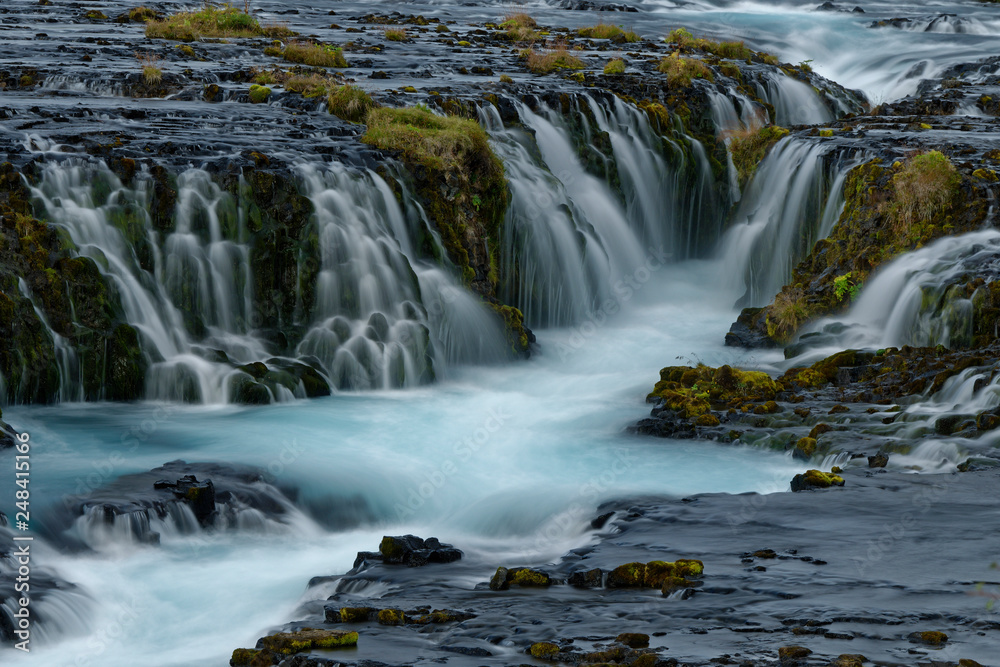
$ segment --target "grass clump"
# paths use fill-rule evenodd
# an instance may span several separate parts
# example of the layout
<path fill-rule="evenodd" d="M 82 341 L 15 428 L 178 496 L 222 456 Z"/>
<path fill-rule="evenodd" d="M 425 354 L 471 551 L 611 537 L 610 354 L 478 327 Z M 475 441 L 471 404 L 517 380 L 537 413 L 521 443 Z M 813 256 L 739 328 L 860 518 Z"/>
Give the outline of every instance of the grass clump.
<path fill-rule="evenodd" d="M 129 21 L 136 22 L 146 23 L 157 18 L 157 12 L 149 7 L 141 6 L 129 10 L 127 14 Z"/>
<path fill-rule="evenodd" d="M 455 169 L 473 155 L 492 155 L 487 134 L 475 121 L 453 116 L 438 116 L 422 105 L 408 108 L 379 108 L 371 110 L 367 115 L 368 129 L 362 138 L 363 142 L 381 149 L 400 151 L 407 162 L 420 164 L 428 168 L 442 170 Z"/>
<path fill-rule="evenodd" d="M 728 147 L 741 184 L 746 184 L 754 174 L 759 164 L 773 145 L 790 133 L 788 129 L 776 126 L 769 126 L 757 128 L 752 127 L 728 133 Z"/>
<path fill-rule="evenodd" d="M 913 228 L 922 224 L 928 223 L 950 206 L 959 189 L 961 177 L 948 157 L 936 150 L 916 155 L 908 159 L 900 171 L 893 176 L 892 183 L 895 196 L 884 207 L 894 232 L 901 236 L 908 236 Z"/>
<path fill-rule="evenodd" d="M 576 70 L 583 69 L 585 65 L 581 59 L 573 54 L 563 45 L 554 49 L 543 51 L 527 50 L 524 55 L 528 69 L 536 74 L 544 74 L 552 72 L 558 69 L 567 69 Z"/>
<path fill-rule="evenodd" d="M 699 50 L 710 53 L 722 58 L 746 60 L 753 55 L 753 51 L 740 41 L 717 42 L 703 38 L 695 38 L 690 32 L 683 28 L 678 28 L 670 33 L 666 39 L 668 43 L 674 44 L 685 50 Z"/>
<path fill-rule="evenodd" d="M 385 38 L 390 41 L 401 42 L 405 42 L 408 38 L 406 30 L 402 28 L 387 28 L 384 32 Z"/>
<path fill-rule="evenodd" d="M 359 87 L 348 84 L 331 91 L 328 95 L 327 100 L 329 112 L 345 120 L 357 123 L 365 122 L 370 112 L 378 106 L 371 97 Z"/>
<path fill-rule="evenodd" d="M 290 75 L 281 85 L 288 91 L 301 94 L 305 97 L 310 98 L 320 97 L 326 95 L 335 84 L 333 80 L 316 73 L 307 75 Z M 272 83 L 268 81 L 258 80 L 262 78 L 262 74 L 255 78 L 256 83 Z"/>
<path fill-rule="evenodd" d="M 508 39 L 515 42 L 531 42 L 539 40 L 541 36 L 540 32 L 536 29 L 538 26 L 534 18 L 527 14 L 522 12 L 505 14 L 505 19 L 500 25 L 505 29 Z"/>
<path fill-rule="evenodd" d="M 159 66 L 160 58 L 154 54 L 148 53 L 144 54 L 136 52 L 135 56 L 141 66 L 143 81 L 150 86 L 154 86 L 160 83 L 163 78 L 163 71 Z"/>
<path fill-rule="evenodd" d="M 626 30 L 619 26 L 611 24 L 601 23 L 591 27 L 578 29 L 577 33 L 582 37 L 597 39 L 608 39 L 618 43 L 634 43 L 640 41 L 640 36 L 632 30 Z"/>
<path fill-rule="evenodd" d="M 767 319 L 767 327 L 768 335 L 777 340 L 784 340 L 797 330 L 810 317 L 810 311 L 806 304 L 804 292 L 801 288 L 795 287 L 782 291 L 776 296 Z"/>
<path fill-rule="evenodd" d="M 624 74 L 626 67 L 624 60 L 620 58 L 616 58 L 607 63 L 603 71 L 605 75 L 619 75 Z"/>
<path fill-rule="evenodd" d="M 288 28 L 281 26 L 261 26 L 256 19 L 247 13 L 227 4 L 218 7 L 209 4 L 195 12 L 182 12 L 169 16 L 162 20 L 149 20 L 146 24 L 145 33 L 147 37 L 183 41 L 193 41 L 204 38 L 245 38 L 263 36 L 286 37 L 293 34 Z"/>
<path fill-rule="evenodd" d="M 667 75 L 668 83 L 673 87 L 691 87 L 693 79 L 703 78 L 714 82 L 714 75 L 709 67 L 703 62 L 697 59 L 680 57 L 679 52 L 675 52 L 669 56 L 663 58 L 658 65 L 658 71 Z"/>
<path fill-rule="evenodd" d="M 326 44 L 325 45 L 301 42 L 289 42 L 283 50 L 275 49 L 269 49 L 264 52 L 270 55 L 278 55 L 287 61 L 311 66 L 322 67 L 345 68 L 349 66 L 341 48 Z"/>

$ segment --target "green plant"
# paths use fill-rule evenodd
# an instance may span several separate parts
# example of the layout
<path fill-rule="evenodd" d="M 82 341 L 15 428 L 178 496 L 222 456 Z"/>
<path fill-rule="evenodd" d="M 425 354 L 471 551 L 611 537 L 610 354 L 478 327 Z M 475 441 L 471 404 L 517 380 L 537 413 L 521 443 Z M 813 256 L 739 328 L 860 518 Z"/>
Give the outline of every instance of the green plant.
<path fill-rule="evenodd" d="M 616 58 L 607 63 L 603 71 L 605 75 L 619 75 L 624 74 L 626 68 L 625 61 L 620 58 Z"/>
<path fill-rule="evenodd" d="M 728 132 L 725 136 L 728 140 L 728 147 L 741 184 L 745 184 L 752 176 L 770 148 L 781 139 L 789 134 L 789 130 L 776 126 L 761 127 L 757 129 L 752 126 Z"/>
<path fill-rule="evenodd" d="M 356 86 L 346 84 L 329 93 L 327 100 L 329 112 L 345 120 L 357 123 L 365 122 L 370 112 L 378 106 L 365 91 Z"/>
<path fill-rule="evenodd" d="M 194 41 L 205 37 L 216 38 L 237 38 L 262 36 L 287 37 L 295 34 L 284 26 L 261 26 L 255 18 L 233 6 L 227 4 L 217 7 L 207 3 L 202 9 L 196 12 L 182 12 L 169 16 L 162 20 L 150 20 L 146 22 L 145 33 L 147 37 L 184 41 Z"/>
<path fill-rule="evenodd" d="M 267 87 L 255 84 L 250 86 L 249 95 L 251 103 L 258 104 L 266 102 L 271 94 L 271 89 Z"/>
<path fill-rule="evenodd" d="M 474 194 L 472 198 L 472 204 L 474 208 L 478 211 L 482 205 L 482 200 L 478 194 Z"/>
<path fill-rule="evenodd" d="M 287 44 L 281 54 L 285 61 L 319 67 L 347 68 L 349 64 L 344 56 L 341 48 L 330 44 L 318 44 L 294 41 Z"/>
<path fill-rule="evenodd" d="M 517 12 L 505 14 L 505 19 L 500 25 L 505 29 L 508 39 L 515 42 L 532 42 L 541 38 L 541 34 L 536 30 L 537 26 L 537 22 L 528 14 L 521 12 Z"/>
<path fill-rule="evenodd" d="M 390 41 L 403 42 L 407 40 L 407 33 L 405 29 L 399 28 L 387 28 L 384 32 L 385 38 Z"/>
<path fill-rule="evenodd" d="M 949 207 L 958 193 L 961 177 L 948 157 L 936 150 L 916 155 L 908 159 L 899 172 L 894 175 L 892 180 L 894 195 L 884 208 L 892 223 L 893 230 L 900 235 L 908 235 L 914 227 L 923 223 L 930 223 L 932 219 Z"/>
<path fill-rule="evenodd" d="M 799 66 L 800 70 L 808 73 L 813 71 L 811 64 L 813 62 L 810 58 L 809 60 L 800 61 Z"/>
<path fill-rule="evenodd" d="M 576 70 L 583 69 L 585 65 L 581 59 L 570 53 L 564 45 L 551 50 L 540 52 L 536 51 L 532 48 L 527 50 L 524 55 L 528 69 L 537 74 L 546 74 L 558 69 L 569 69 Z"/>
<path fill-rule="evenodd" d="M 658 71 L 667 75 L 668 83 L 673 87 L 691 87 L 693 79 L 703 78 L 709 81 L 714 81 L 714 76 L 711 69 L 703 62 L 697 59 L 680 57 L 679 52 L 675 51 L 669 56 L 663 58 L 658 65 Z"/>
<path fill-rule="evenodd" d="M 159 66 L 160 58 L 154 54 L 150 53 L 141 54 L 137 52 L 135 56 L 139 62 L 142 68 L 142 75 L 144 82 L 148 85 L 153 86 L 158 84 L 162 81 L 163 73 Z"/>
<path fill-rule="evenodd" d="M 696 38 L 684 28 L 678 28 L 671 32 L 666 39 L 667 43 L 674 44 L 684 50 L 699 50 L 717 55 L 721 58 L 725 58 L 745 60 L 751 57 L 753 52 L 741 42 L 735 41 L 717 42 L 703 38 Z"/>
<path fill-rule="evenodd" d="M 852 279 L 853 272 L 848 272 L 834 278 L 834 285 L 835 297 L 840 302 L 846 294 L 852 302 L 856 299 L 860 292 L 862 286 Z"/>
<path fill-rule="evenodd" d="M 577 33 L 582 37 L 597 39 L 608 39 L 620 43 L 634 43 L 640 41 L 640 36 L 633 31 L 624 29 L 620 26 L 605 23 L 601 23 L 591 27 L 578 29 Z"/>

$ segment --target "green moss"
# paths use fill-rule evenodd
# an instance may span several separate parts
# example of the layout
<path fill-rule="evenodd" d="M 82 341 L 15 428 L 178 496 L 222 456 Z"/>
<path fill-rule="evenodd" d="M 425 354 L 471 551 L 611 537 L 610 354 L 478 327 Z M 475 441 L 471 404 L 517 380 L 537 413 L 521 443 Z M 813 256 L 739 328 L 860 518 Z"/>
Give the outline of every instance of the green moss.
<path fill-rule="evenodd" d="M 231 667 L 248 667 L 252 665 L 255 658 L 262 652 L 254 649 L 245 649 L 241 648 L 233 651 L 230 663 Z"/>
<path fill-rule="evenodd" d="M 615 58 L 608 62 L 603 69 L 603 73 L 608 76 L 614 76 L 624 74 L 626 68 L 625 61 L 619 58 Z"/>
<path fill-rule="evenodd" d="M 243 38 L 263 36 L 284 37 L 292 35 L 291 31 L 284 27 L 278 26 L 262 27 L 255 18 L 232 6 L 227 4 L 220 7 L 205 5 L 201 10 L 194 12 L 181 12 L 170 16 L 162 20 L 150 20 L 146 22 L 145 33 L 147 37 L 191 42 L 204 38 Z"/>
<path fill-rule="evenodd" d="M 552 659 L 560 650 L 558 645 L 547 642 L 537 642 L 539 643 L 532 644 L 529 650 L 530 655 L 533 657 L 545 659 Z"/>
<path fill-rule="evenodd" d="M 257 644 L 264 649 L 285 655 L 290 655 L 314 649 L 326 649 L 342 647 L 356 646 L 359 638 L 358 632 L 351 631 L 303 629 L 299 631 L 286 633 L 280 633 L 262 638 Z"/>
<path fill-rule="evenodd" d="M 811 458 L 816 453 L 817 443 L 815 439 L 811 437 L 803 437 L 798 440 L 795 446 L 796 452 L 807 458 Z"/>
<path fill-rule="evenodd" d="M 686 88 L 691 86 L 694 79 L 705 79 L 709 81 L 714 81 L 714 75 L 712 71 L 705 63 L 698 59 L 680 57 L 679 52 L 675 51 L 674 53 L 662 59 L 657 68 L 659 72 L 666 74 L 668 83 L 672 87 Z"/>
<path fill-rule="evenodd" d="M 105 20 L 109 17 L 102 12 L 98 10 L 89 10 L 84 15 L 86 19 L 93 20 Z"/>
<path fill-rule="evenodd" d="M 406 619 L 404 612 L 398 609 L 383 609 L 378 612 L 377 619 L 378 623 L 382 625 L 405 625 Z"/>
<path fill-rule="evenodd" d="M 716 416 L 709 413 L 706 413 L 698 416 L 695 420 L 695 425 L 705 427 L 712 427 L 720 425 L 720 420 Z"/>
<path fill-rule="evenodd" d="M 833 486 L 844 486 L 845 480 L 838 475 L 831 473 L 826 473 L 815 469 L 809 470 L 805 473 L 795 476 L 792 483 L 792 491 L 805 490 L 815 488 L 824 489 Z"/>
<path fill-rule="evenodd" d="M 548 574 L 540 571 L 527 568 L 521 568 L 516 570 L 512 570 L 512 575 L 509 583 L 524 587 L 547 587 L 551 585 L 551 580 Z"/>
<path fill-rule="evenodd" d="M 367 622 L 374 609 L 367 607 L 360 607 L 352 608 L 350 607 L 340 608 L 340 613 L 341 621 L 345 623 L 360 623 Z"/>
<path fill-rule="evenodd" d="M 639 562 L 634 562 L 621 565 L 617 567 L 608 574 L 607 581 L 607 587 L 612 588 L 642 587 L 645 582 L 646 564 Z"/>
<path fill-rule="evenodd" d="M 249 93 L 251 103 L 256 104 L 266 103 L 271 94 L 271 89 L 267 87 L 255 84 L 250 86 Z"/>
<path fill-rule="evenodd" d="M 747 131 L 729 134 L 728 147 L 742 187 L 748 182 L 755 172 L 759 164 L 774 145 L 783 138 L 789 134 L 789 129 L 775 126 L 768 126 L 755 131 Z"/>
<path fill-rule="evenodd" d="M 682 417 L 695 419 L 713 409 L 739 407 L 747 402 L 774 401 L 778 386 L 767 374 L 757 371 L 740 371 L 727 365 L 716 369 L 702 365 L 695 368 L 685 367 L 667 367 L 660 371 L 660 380 L 646 400 L 664 399 L 665 407 L 676 412 Z"/>

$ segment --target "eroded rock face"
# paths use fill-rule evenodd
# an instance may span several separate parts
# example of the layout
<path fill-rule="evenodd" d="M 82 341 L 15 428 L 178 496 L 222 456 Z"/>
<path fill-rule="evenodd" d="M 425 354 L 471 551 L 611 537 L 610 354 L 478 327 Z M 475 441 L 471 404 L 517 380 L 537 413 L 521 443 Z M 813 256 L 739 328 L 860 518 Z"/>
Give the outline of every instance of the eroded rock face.
<path fill-rule="evenodd" d="M 108 541 L 121 540 L 158 545 L 160 538 L 156 523 L 169 519 L 179 531 L 189 533 L 208 528 L 224 529 L 240 526 L 240 514 L 247 512 L 279 524 L 286 518 L 292 504 L 283 492 L 268 483 L 269 478 L 262 470 L 247 466 L 205 463 L 190 464 L 177 460 L 145 473 L 123 476 L 85 496 L 67 496 L 61 505 L 54 508 L 46 526 L 52 540 L 71 548 L 103 548 Z"/>

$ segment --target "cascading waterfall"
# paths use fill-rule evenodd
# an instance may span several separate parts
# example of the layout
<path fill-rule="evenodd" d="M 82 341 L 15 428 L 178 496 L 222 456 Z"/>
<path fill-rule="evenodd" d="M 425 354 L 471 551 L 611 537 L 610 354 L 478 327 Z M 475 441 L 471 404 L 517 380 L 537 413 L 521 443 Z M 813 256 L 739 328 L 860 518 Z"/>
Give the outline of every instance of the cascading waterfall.
<path fill-rule="evenodd" d="M 550 326 L 577 322 L 611 294 L 614 284 L 643 266 L 651 252 L 681 257 L 694 255 L 697 234 L 711 234 L 712 223 L 721 229 L 721 213 L 713 196 L 711 170 L 699 143 L 692 139 L 693 166 L 678 145 L 656 135 L 642 112 L 617 100 L 606 106 L 590 98 L 585 102 L 597 126 L 577 107 L 576 111 L 583 136 L 574 136 L 562 115 L 541 104 L 535 111 L 517 102 L 521 127 L 505 127 L 495 107 L 482 108 L 480 121 L 490 132 L 496 150 L 504 162 L 513 199 L 504 225 L 503 274 L 516 277 L 506 287 L 505 299 L 521 308 L 530 326 Z M 605 173 L 601 179 L 592 174 L 577 148 L 580 139 L 589 160 L 596 154 Z M 694 170 L 693 184 L 684 192 L 685 167 Z M 595 132 L 610 139 L 610 150 L 598 147 Z M 673 164 L 664 158 L 665 148 L 672 153 Z M 619 183 L 620 192 L 613 191 L 607 182 Z M 705 225 L 704 218 L 715 218 Z"/>
<path fill-rule="evenodd" d="M 63 336 L 52 330 L 43 310 L 36 304 L 35 300 L 23 278 L 18 277 L 18 283 L 19 291 L 31 304 L 42 325 L 52 338 L 59 372 L 59 388 L 56 398 L 57 402 L 70 401 L 84 401 L 83 386 L 80 375 L 80 366 L 78 356 L 72 346 Z"/>
<path fill-rule="evenodd" d="M 986 230 L 952 237 L 944 237 L 924 247 L 901 256 L 883 267 L 868 281 L 855 304 L 844 315 L 820 320 L 806 327 L 800 336 L 796 350 L 801 353 L 789 363 L 801 365 L 835 351 L 850 348 L 881 348 L 904 345 L 925 346 L 943 345 L 952 346 L 968 344 L 971 338 L 972 319 L 976 294 L 968 298 L 964 293 L 964 276 L 983 276 L 990 280 L 1000 277 L 1000 231 Z"/>
<path fill-rule="evenodd" d="M 309 164 L 298 168 L 316 212 L 322 266 L 316 288 L 315 323 L 298 346 L 298 354 L 318 357 L 337 387 L 359 389 L 412 386 L 428 380 L 447 363 L 500 361 L 505 355 L 505 337 L 496 316 L 448 273 L 427 262 L 419 261 L 411 241 L 421 230 L 431 234 L 431 225 L 415 205 L 406 215 L 386 182 L 373 172 L 359 176 L 333 163 L 323 171 Z"/>
<path fill-rule="evenodd" d="M 778 142 L 758 168 L 751 181 L 722 243 L 720 253 L 732 271 L 733 280 L 742 281 L 747 289 L 738 306 L 764 306 L 791 277 L 793 267 L 809 252 L 816 241 L 830 234 L 844 205 L 842 187 L 848 173 L 861 159 L 858 155 L 837 156 L 833 161 L 828 154 L 832 149 L 827 145 L 787 136 Z"/>

